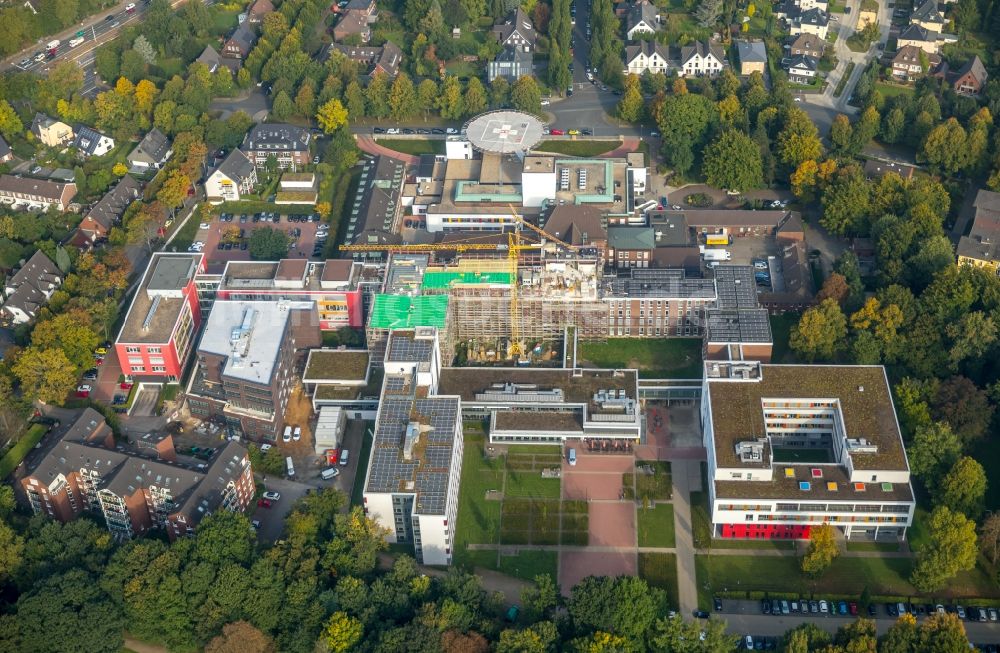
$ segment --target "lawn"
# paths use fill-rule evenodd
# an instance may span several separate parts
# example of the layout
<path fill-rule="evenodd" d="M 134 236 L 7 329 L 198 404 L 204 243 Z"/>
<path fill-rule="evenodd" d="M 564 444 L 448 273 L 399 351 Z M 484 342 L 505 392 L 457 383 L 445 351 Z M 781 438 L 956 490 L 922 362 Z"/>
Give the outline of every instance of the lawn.
<path fill-rule="evenodd" d="M 499 534 L 501 501 L 485 501 L 486 492 L 490 490 L 503 491 L 503 461 L 499 459 L 490 460 L 485 457 L 483 451 L 484 435 L 466 435 L 465 439 L 458 513 L 458 526 L 456 534 L 456 548 L 460 554 L 465 551 L 465 545 L 472 543 L 496 544 Z"/>
<path fill-rule="evenodd" d="M 846 65 L 845 70 L 833 93 L 834 97 L 840 97 L 844 90 L 856 65 L 855 62 L 851 61 Z"/>
<path fill-rule="evenodd" d="M 791 447 L 776 447 L 772 449 L 772 455 L 774 463 L 830 463 L 830 451 L 819 448 Z"/>
<path fill-rule="evenodd" d="M 434 154 L 444 154 L 445 150 L 445 140 L 435 140 L 424 138 L 412 138 L 410 139 L 377 139 L 377 143 L 382 146 L 400 153 L 413 155 Z"/>
<path fill-rule="evenodd" d="M 369 432 L 374 429 L 374 422 L 366 422 L 365 428 L 362 438 L 362 447 L 358 459 L 357 470 L 351 496 L 351 506 L 359 506 L 363 505 L 363 494 L 366 474 L 361 470 L 366 470 L 371 453 L 373 440 Z"/>
<path fill-rule="evenodd" d="M 559 498 L 560 494 L 561 483 L 559 478 L 543 478 L 538 471 L 509 471 L 507 475 L 505 492 L 505 496 L 530 497 Z"/>
<path fill-rule="evenodd" d="M 552 545 L 561 544 L 585 546 L 589 542 L 587 504 L 583 502 L 528 498 L 510 498 L 503 501 L 500 534 L 500 543 L 508 545 Z"/>
<path fill-rule="evenodd" d="M 671 608 L 677 609 L 678 604 L 678 585 L 676 556 L 672 553 L 638 553 L 638 575 L 645 580 L 652 586 L 662 589 L 666 592 L 668 604 Z"/>
<path fill-rule="evenodd" d="M 790 354 L 789 343 L 790 333 L 793 326 L 798 323 L 800 317 L 799 313 L 788 312 L 778 315 L 771 315 L 769 319 L 772 333 L 773 346 L 772 355 L 772 363 L 786 363 L 793 362 L 794 357 Z"/>
<path fill-rule="evenodd" d="M 538 575 L 547 574 L 555 581 L 557 576 L 558 553 L 554 551 L 523 551 L 515 555 L 501 555 L 499 559 L 499 571 L 508 575 L 531 581 Z M 519 597 L 506 597 L 512 601 Z"/>
<path fill-rule="evenodd" d="M 674 521 L 674 513 L 672 504 L 666 503 L 659 503 L 649 509 L 641 508 L 637 510 L 638 542 L 639 547 L 654 547 L 673 548 L 675 544 Z"/>
<path fill-rule="evenodd" d="M 911 96 L 915 93 L 914 87 L 882 82 L 876 82 L 875 87 L 885 99 L 887 99 L 902 95 Z"/>
<path fill-rule="evenodd" d="M 13 472 L 26 456 L 41 440 L 49 429 L 43 424 L 33 424 L 11 448 L 7 452 L 0 460 L 0 479 L 5 478 Z"/>
<path fill-rule="evenodd" d="M 921 596 L 909 582 L 912 560 L 905 558 L 838 558 L 822 576 L 816 579 L 807 578 L 799 571 L 799 558 L 791 556 L 722 556 L 696 555 L 696 564 L 700 602 L 703 591 L 708 597 L 713 593 L 755 591 L 794 595 L 812 595 L 818 592 L 843 597 L 860 596 L 866 587 L 873 596 L 903 597 Z M 936 598 L 992 598 L 1000 596 L 1000 591 L 990 577 L 980 568 L 960 574 L 948 582 L 946 587 L 932 596 Z"/>
<path fill-rule="evenodd" d="M 672 482 L 670 462 L 655 462 L 645 461 L 637 464 L 635 480 L 635 497 L 641 501 L 648 499 L 652 501 L 659 500 L 670 500 L 672 496 Z M 652 469 L 652 474 L 648 473 Z"/>
<path fill-rule="evenodd" d="M 698 491 L 696 492 L 691 492 L 690 499 L 692 518 L 693 541 L 696 549 L 710 548 L 712 545 L 712 536 L 713 530 L 708 502 L 708 494 L 705 492 Z"/>
<path fill-rule="evenodd" d="M 585 157 L 596 156 L 613 150 L 621 145 L 621 141 L 569 140 L 544 140 L 535 147 L 535 151 L 543 151 L 563 154 L 573 156 Z"/>
<path fill-rule="evenodd" d="M 885 542 L 880 542 L 846 541 L 846 547 L 847 551 L 869 551 L 895 553 L 900 551 L 900 547 L 899 543 Z"/>
<path fill-rule="evenodd" d="M 650 339 L 628 338 L 610 338 L 603 342 L 587 342 L 581 343 L 579 358 L 598 367 L 638 369 L 640 378 L 700 379 L 702 375 L 702 340 L 698 338 L 664 338 Z"/>
<path fill-rule="evenodd" d="M 192 243 L 199 228 L 200 220 L 199 211 L 195 210 L 188 218 L 187 220 L 176 233 L 170 244 L 171 251 L 185 252 Z"/>

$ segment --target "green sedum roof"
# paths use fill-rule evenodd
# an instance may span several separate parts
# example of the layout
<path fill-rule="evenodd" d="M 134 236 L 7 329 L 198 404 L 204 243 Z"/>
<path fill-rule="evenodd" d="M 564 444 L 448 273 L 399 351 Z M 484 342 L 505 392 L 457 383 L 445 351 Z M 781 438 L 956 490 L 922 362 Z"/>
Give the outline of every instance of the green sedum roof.
<path fill-rule="evenodd" d="M 445 326 L 448 303 L 448 295 L 432 295 L 411 297 L 404 295 L 380 294 L 375 296 L 368 325 L 373 328 L 388 329 L 400 329 L 424 326 L 436 327 L 442 330 Z"/>
<path fill-rule="evenodd" d="M 499 284 L 510 285 L 511 274 L 507 272 L 446 271 L 428 271 L 423 275 L 422 288 L 433 290 L 447 289 L 454 284 Z"/>

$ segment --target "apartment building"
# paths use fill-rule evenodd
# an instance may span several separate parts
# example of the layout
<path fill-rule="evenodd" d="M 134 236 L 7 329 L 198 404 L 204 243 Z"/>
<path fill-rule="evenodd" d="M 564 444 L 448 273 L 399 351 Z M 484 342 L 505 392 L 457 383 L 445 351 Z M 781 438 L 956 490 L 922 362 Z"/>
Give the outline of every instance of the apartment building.
<path fill-rule="evenodd" d="M 394 543 L 412 543 L 417 562 L 432 565 L 448 565 L 452 563 L 463 450 L 461 398 L 439 391 L 440 355 L 436 328 L 394 330 L 390 335 L 383 364 L 385 371 L 376 421 L 373 446 L 365 481 L 363 498 L 365 513 L 389 531 L 388 541 Z"/>
<path fill-rule="evenodd" d="M 295 351 L 320 346 L 321 340 L 313 303 L 305 301 L 234 301 L 216 300 L 197 348 L 197 364 L 188 385 L 188 403 L 192 416 L 223 419 L 230 429 L 255 442 L 276 442 L 285 424 L 285 411 L 294 382 Z"/>
<path fill-rule="evenodd" d="M 127 540 L 155 529 L 164 529 L 171 540 L 193 533 L 202 518 L 220 509 L 243 512 L 253 500 L 255 489 L 251 465 L 245 448 L 234 442 L 224 444 L 207 463 L 178 463 L 171 436 L 167 435 L 146 447 L 129 450 L 116 445 L 112 430 L 97 411 L 87 408 L 76 420 L 65 426 L 43 458 L 18 482 L 24 497 L 34 512 L 67 523 L 86 511 L 101 516 L 116 539 Z"/>
<path fill-rule="evenodd" d="M 283 259 L 276 262 L 229 261 L 213 290 L 216 299 L 235 301 L 314 301 L 320 330 L 334 330 L 344 327 L 363 328 L 363 264 L 346 259 L 330 259 L 324 262 L 311 262 L 304 259 Z"/>
<path fill-rule="evenodd" d="M 242 150 L 234 149 L 208 177 L 204 183 L 206 197 L 209 203 L 217 205 L 227 201 L 237 201 L 253 192 L 258 182 L 256 167 L 251 159 Z"/>
<path fill-rule="evenodd" d="M 253 126 L 247 135 L 241 148 L 249 160 L 259 168 L 263 167 L 272 156 L 275 160 L 278 168 L 294 172 L 311 163 L 310 145 L 312 136 L 308 130 L 294 125 L 275 123 L 261 123 Z"/>
<path fill-rule="evenodd" d="M 139 288 L 134 295 L 124 322 L 114 344 L 123 374 L 132 379 L 148 382 L 177 382 L 181 377 L 202 319 L 194 276 L 205 268 L 204 256 L 199 253 L 166 253 L 158 252 L 153 254 Z"/>
<path fill-rule="evenodd" d="M 642 41 L 635 45 L 625 46 L 625 73 L 641 76 L 646 73 L 667 73 L 669 65 L 669 54 L 667 46 L 654 41 Z"/>
<path fill-rule="evenodd" d="M 702 390 L 701 419 L 708 459 L 709 495 L 714 536 L 727 538 L 806 539 L 814 525 L 831 524 L 850 540 L 902 540 L 912 521 L 915 504 L 907 459 L 885 371 L 881 366 L 771 365 L 746 361 L 708 361 Z"/>
<path fill-rule="evenodd" d="M 715 304 L 717 295 L 714 281 L 710 278 L 687 277 L 682 269 L 650 269 L 636 268 L 606 281 L 603 298 L 606 308 L 608 337 L 657 337 L 702 336 L 705 326 L 705 310 Z"/>
<path fill-rule="evenodd" d="M 969 265 L 985 268 L 997 274 L 1000 269 L 1000 194 L 980 188 L 974 201 L 975 213 L 970 235 L 960 237 L 957 249 L 957 260 L 960 265 Z"/>
<path fill-rule="evenodd" d="M 682 76 L 714 76 L 720 74 L 726 64 L 726 60 L 723 48 L 719 45 L 710 41 L 695 41 L 692 45 L 682 46 L 680 62 Z"/>

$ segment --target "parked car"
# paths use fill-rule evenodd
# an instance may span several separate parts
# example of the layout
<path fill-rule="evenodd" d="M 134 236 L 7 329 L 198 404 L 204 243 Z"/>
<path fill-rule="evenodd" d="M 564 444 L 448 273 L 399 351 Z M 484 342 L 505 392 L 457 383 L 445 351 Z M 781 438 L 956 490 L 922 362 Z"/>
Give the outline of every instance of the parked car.
<path fill-rule="evenodd" d="M 275 491 L 267 491 L 262 494 L 264 499 L 274 502 L 275 501 L 279 501 L 281 497 L 280 493 Z"/>
<path fill-rule="evenodd" d="M 713 607 L 716 612 L 722 612 L 723 606 L 721 599 L 718 597 L 713 597 Z"/>
<path fill-rule="evenodd" d="M 386 130 L 386 134 L 391 135 L 398 135 L 401 131 L 397 128 L 389 128 Z"/>
<path fill-rule="evenodd" d="M 373 133 L 378 134 L 384 134 L 386 133 L 386 129 L 381 127 L 374 127 L 373 129 Z"/>
<path fill-rule="evenodd" d="M 819 603 L 819 607 L 820 613 L 824 613 L 825 614 L 829 612 L 829 606 L 826 600 L 820 600 Z"/>
<path fill-rule="evenodd" d="M 267 508 L 271 508 L 273 504 L 269 500 L 262 498 L 263 499 L 259 499 L 257 503 L 258 507 Z"/>
<path fill-rule="evenodd" d="M 91 368 L 84 372 L 83 377 L 84 380 L 96 380 L 98 377 L 98 372 L 97 368 Z"/>
<path fill-rule="evenodd" d="M 771 605 L 770 601 L 766 599 L 761 599 L 761 610 L 763 614 L 767 615 L 771 613 Z"/>
<path fill-rule="evenodd" d="M 260 446 L 260 451 L 261 453 L 265 453 L 270 450 L 273 446 L 274 445 L 267 443 L 265 443 Z"/>
<path fill-rule="evenodd" d="M 299 426 L 295 426 L 293 430 L 293 434 L 292 437 L 293 441 L 300 441 L 301 437 L 301 427 Z"/>
<path fill-rule="evenodd" d="M 551 135 L 562 136 L 560 135 L 565 135 L 565 131 L 564 130 L 556 129 L 551 129 L 550 132 Z"/>
<path fill-rule="evenodd" d="M 853 616 L 858 616 L 858 606 L 856 602 L 848 602 L 848 609 L 849 613 Z"/>
<path fill-rule="evenodd" d="M 458 130 L 450 127 L 445 130 L 447 135 L 453 135 L 458 134 Z"/>

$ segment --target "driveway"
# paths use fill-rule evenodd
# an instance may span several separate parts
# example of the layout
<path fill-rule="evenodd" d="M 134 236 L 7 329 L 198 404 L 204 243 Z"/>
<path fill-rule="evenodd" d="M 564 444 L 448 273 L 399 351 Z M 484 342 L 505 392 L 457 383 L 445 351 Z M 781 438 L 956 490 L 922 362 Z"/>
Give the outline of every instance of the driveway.
<path fill-rule="evenodd" d="M 281 500 L 272 503 L 271 509 L 254 505 L 248 513 L 249 519 L 256 519 L 261 522 L 261 526 L 258 530 L 258 540 L 265 542 L 273 542 L 281 537 L 284 526 L 284 520 L 295 502 L 306 494 L 310 490 L 315 490 L 314 486 L 305 483 L 274 477 L 263 477 L 263 483 L 268 491 L 278 491 L 281 495 Z"/>
<path fill-rule="evenodd" d="M 270 108 L 267 96 L 262 92 L 260 88 L 254 87 L 251 91 L 246 91 L 235 97 L 229 98 L 217 98 L 211 102 L 210 109 L 221 112 L 221 118 L 225 118 L 237 111 L 244 111 L 253 118 L 255 122 L 261 122 L 266 119 Z"/>

